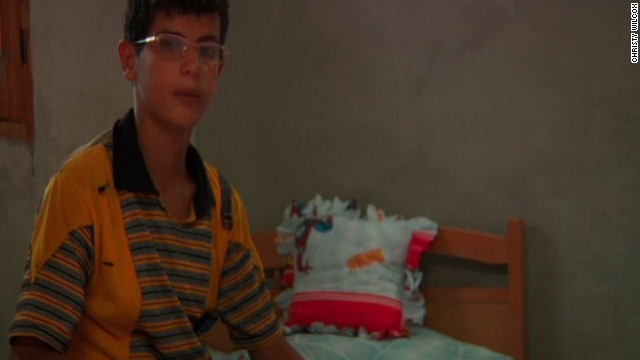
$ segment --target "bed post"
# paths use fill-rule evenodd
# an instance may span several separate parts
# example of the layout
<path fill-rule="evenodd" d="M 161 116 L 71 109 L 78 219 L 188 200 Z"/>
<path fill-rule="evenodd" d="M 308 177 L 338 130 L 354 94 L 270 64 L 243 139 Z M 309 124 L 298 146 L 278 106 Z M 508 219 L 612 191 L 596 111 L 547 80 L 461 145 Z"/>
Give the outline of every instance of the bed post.
<path fill-rule="evenodd" d="M 526 263 L 524 243 L 524 221 L 521 219 L 510 219 L 508 222 L 508 242 L 507 246 L 508 254 L 509 294 L 510 321 L 514 347 L 511 355 L 517 360 L 528 360 L 528 355 L 526 309 Z"/>

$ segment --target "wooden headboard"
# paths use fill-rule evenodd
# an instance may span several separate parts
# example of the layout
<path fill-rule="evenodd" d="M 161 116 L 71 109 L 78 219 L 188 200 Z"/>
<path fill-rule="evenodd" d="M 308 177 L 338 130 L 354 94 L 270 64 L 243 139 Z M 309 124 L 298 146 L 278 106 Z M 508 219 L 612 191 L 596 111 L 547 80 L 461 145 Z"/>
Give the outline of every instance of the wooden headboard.
<path fill-rule="evenodd" d="M 524 221 L 519 219 L 508 220 L 508 230 L 506 235 L 493 234 L 449 227 L 440 227 L 430 253 L 469 260 L 492 265 L 507 265 L 509 284 L 503 287 L 438 287 L 424 286 L 421 291 L 425 297 L 427 310 L 426 325 L 433 329 L 463 341 L 483 346 L 511 356 L 516 360 L 527 360 L 527 344 L 525 290 Z M 267 275 L 274 278 L 274 283 L 278 284 L 280 272 L 286 263 L 277 255 L 274 242 L 276 235 L 275 231 L 253 234 L 253 239 Z M 214 336 L 226 336 L 225 330 L 218 330 Z M 274 297 L 281 289 L 271 289 Z M 221 350 L 231 350 L 223 346 Z"/>
<path fill-rule="evenodd" d="M 496 265 L 507 265 L 508 285 L 503 287 L 423 287 L 421 291 L 425 297 L 427 310 L 426 325 L 431 328 L 463 341 L 480 345 L 511 356 L 517 360 L 526 360 L 528 356 L 526 318 L 526 288 L 524 242 L 524 221 L 519 219 L 508 220 L 508 230 L 506 236 L 441 226 L 430 253 L 466 259 L 482 263 Z"/>

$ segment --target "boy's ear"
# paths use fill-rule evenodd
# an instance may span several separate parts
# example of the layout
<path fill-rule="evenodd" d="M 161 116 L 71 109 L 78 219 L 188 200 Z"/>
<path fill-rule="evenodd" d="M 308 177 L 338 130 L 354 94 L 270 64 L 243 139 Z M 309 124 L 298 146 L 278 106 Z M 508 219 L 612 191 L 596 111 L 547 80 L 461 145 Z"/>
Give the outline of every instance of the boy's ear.
<path fill-rule="evenodd" d="M 135 81 L 136 77 L 136 66 L 137 57 L 135 45 L 129 42 L 124 40 L 120 40 L 118 44 L 118 52 L 123 74 L 127 80 L 131 82 Z"/>

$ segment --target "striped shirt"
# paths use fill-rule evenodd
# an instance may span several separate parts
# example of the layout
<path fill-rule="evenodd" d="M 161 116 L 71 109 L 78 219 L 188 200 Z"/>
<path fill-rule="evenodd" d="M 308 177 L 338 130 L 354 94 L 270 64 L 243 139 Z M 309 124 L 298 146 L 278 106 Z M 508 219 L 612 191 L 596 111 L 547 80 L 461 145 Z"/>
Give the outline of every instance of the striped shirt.
<path fill-rule="evenodd" d="M 200 340 L 202 322 L 222 320 L 229 329 L 232 341 L 239 347 L 250 348 L 261 346 L 280 336 L 282 332 L 273 312 L 262 269 L 254 264 L 250 238 L 231 239 L 224 255 L 215 258 L 224 259 L 216 309 L 206 309 L 207 294 L 211 286 L 212 247 L 214 238 L 211 209 L 214 200 L 205 168 L 195 148 L 189 147 L 187 165 L 190 174 L 197 186 L 190 218 L 185 221 L 174 219 L 163 205 L 147 171 L 138 144 L 133 114 L 131 110 L 125 118 L 117 122 L 113 129 L 90 146 L 105 146 L 113 162 L 115 186 L 118 190 L 125 228 L 141 294 L 141 311 L 131 338 L 130 359 L 199 359 L 207 356 L 207 349 Z M 84 291 L 92 277 L 95 259 L 93 223 L 82 227 L 69 230 L 63 242 L 32 280 L 31 268 L 28 260 L 16 313 L 9 337 L 29 336 L 38 338 L 62 353 L 69 347 L 84 309 Z"/>

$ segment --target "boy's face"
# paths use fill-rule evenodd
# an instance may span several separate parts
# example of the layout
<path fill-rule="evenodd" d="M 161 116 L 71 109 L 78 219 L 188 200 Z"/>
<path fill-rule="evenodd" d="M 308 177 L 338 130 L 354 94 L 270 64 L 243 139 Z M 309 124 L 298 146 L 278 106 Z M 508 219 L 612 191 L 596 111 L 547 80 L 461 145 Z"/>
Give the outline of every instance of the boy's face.
<path fill-rule="evenodd" d="M 138 56 L 135 56 L 135 48 L 129 43 L 121 43 L 119 51 L 126 78 L 134 84 L 134 94 L 138 111 L 143 111 L 156 120 L 170 127 L 190 128 L 196 125 L 204 114 L 215 92 L 219 76 L 224 64 L 208 64 L 200 61 L 196 47 L 190 46 L 183 57 L 169 59 L 163 55 L 157 41 L 146 44 Z M 156 15 L 147 36 L 167 33 L 181 36 L 191 43 L 210 42 L 220 42 L 220 19 L 217 14 L 195 15 L 179 15 L 169 16 L 162 13 Z"/>

